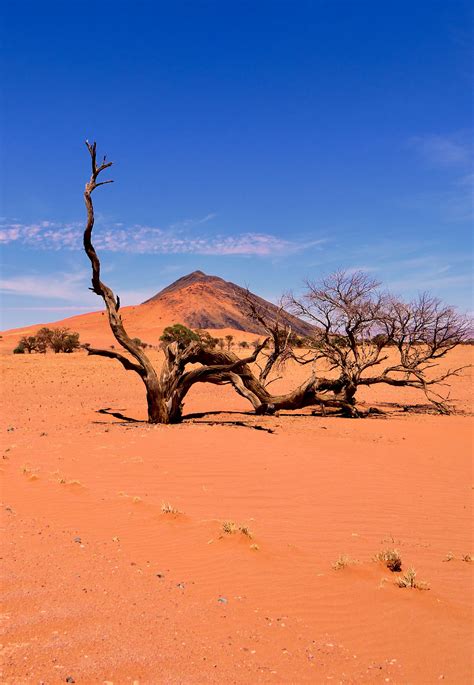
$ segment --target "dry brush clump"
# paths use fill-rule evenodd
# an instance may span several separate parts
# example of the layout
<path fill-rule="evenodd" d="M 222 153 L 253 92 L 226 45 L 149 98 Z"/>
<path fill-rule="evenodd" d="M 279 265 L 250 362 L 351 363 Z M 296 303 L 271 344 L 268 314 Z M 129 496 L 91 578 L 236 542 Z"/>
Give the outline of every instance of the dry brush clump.
<path fill-rule="evenodd" d="M 429 590 L 429 585 L 424 581 L 420 581 L 416 580 L 417 573 L 414 568 L 409 568 L 403 575 L 398 577 L 396 582 L 399 588 L 409 588 L 421 590 Z"/>
<path fill-rule="evenodd" d="M 465 554 L 460 557 L 460 560 L 465 562 L 470 563 L 474 560 L 473 559 L 472 555 L 468 554 Z M 451 561 L 456 558 L 454 554 L 450 551 L 442 561 L 447 562 Z"/>
<path fill-rule="evenodd" d="M 400 572 L 402 569 L 402 560 L 400 555 L 397 550 L 388 549 L 377 553 L 374 558 L 374 560 L 383 563 L 390 571 L 395 572 Z"/>
<path fill-rule="evenodd" d="M 181 513 L 178 509 L 174 507 L 168 502 L 163 502 L 161 508 L 161 512 L 164 514 L 173 515 L 177 515 Z"/>
<path fill-rule="evenodd" d="M 332 564 L 332 568 L 335 570 L 340 570 L 350 565 L 357 564 L 356 560 L 355 560 L 351 558 L 346 555 L 340 555 L 338 559 Z"/>
<path fill-rule="evenodd" d="M 253 535 L 248 526 L 244 525 L 239 525 L 232 521 L 227 520 L 222 522 L 222 532 L 229 535 L 239 533 L 251 539 L 252 539 Z"/>

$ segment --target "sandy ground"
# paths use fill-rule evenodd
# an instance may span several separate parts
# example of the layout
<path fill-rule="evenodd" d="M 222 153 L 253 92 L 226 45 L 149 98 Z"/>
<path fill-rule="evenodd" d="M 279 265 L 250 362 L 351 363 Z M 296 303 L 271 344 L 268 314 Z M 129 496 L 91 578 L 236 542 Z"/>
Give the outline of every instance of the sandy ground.
<path fill-rule="evenodd" d="M 99 411 L 113 411 L 134 419 L 144 419 L 144 394 L 139 380 L 112 361 L 78 355 L 2 355 L 2 475 L 3 683 L 191 683 L 449 683 L 463 685 L 472 682 L 472 563 L 462 557 L 472 553 L 472 419 L 469 413 L 470 372 L 453 382 L 452 395 L 461 414 L 448 417 L 405 411 L 399 405 L 426 401 L 416 393 L 383 388 L 368 390 L 362 399 L 386 410 L 386 415 L 362 420 L 309 416 L 309 412 L 265 418 L 248 415 L 248 404 L 226 387 L 204 386 L 193 388 L 186 405 L 186 412 L 223 411 L 171 427 L 152 426 Z M 412 566 L 430 590 L 400 589 L 395 576 L 372 557 L 386 547 L 399 549 L 405 570 Z M 453 366 L 469 362 L 470 348 L 461 348 L 448 360 Z M 248 528 L 252 535 L 223 533 L 224 520 Z M 302 369 L 290 369 L 280 389 L 302 380 Z M 342 554 L 354 561 L 338 571 L 331 567 Z M 164 501 L 179 510 L 179 514 L 161 512 Z"/>

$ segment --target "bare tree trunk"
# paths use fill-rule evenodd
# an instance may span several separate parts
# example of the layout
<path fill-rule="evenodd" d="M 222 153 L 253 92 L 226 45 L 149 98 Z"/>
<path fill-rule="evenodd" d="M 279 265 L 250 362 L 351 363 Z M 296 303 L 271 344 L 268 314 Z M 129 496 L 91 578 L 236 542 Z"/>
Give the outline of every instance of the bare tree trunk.
<path fill-rule="evenodd" d="M 106 162 L 105 156 L 101 165 L 97 166 L 96 149 L 96 143 L 86 143 L 91 157 L 92 171 L 89 182 L 85 186 L 84 197 L 87 213 L 87 221 L 84 233 L 84 248 L 92 267 L 92 291 L 102 297 L 106 306 L 111 330 L 119 344 L 136 359 L 137 363 L 132 362 L 118 353 L 88 348 L 88 353 L 118 359 L 127 370 L 133 370 L 139 375 L 146 387 L 148 411 L 148 420 L 152 423 L 169 423 L 169 415 L 161 387 L 155 370 L 143 349 L 132 340 L 125 330 L 119 311 L 120 305 L 120 300 L 107 285 L 102 282 L 100 276 L 100 262 L 92 242 L 92 234 L 95 218 L 91 194 L 97 187 L 113 181 L 96 182 L 100 173 L 111 166 L 113 162 Z"/>

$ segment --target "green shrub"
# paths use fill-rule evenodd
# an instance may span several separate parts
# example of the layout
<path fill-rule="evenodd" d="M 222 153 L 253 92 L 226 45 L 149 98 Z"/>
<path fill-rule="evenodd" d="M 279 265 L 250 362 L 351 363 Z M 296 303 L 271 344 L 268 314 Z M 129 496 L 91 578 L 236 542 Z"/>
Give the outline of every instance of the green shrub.
<path fill-rule="evenodd" d="M 182 324 L 175 324 L 165 328 L 160 338 L 161 343 L 165 347 L 174 342 L 176 342 L 184 347 L 191 342 L 202 340 L 198 334 Z"/>
<path fill-rule="evenodd" d="M 52 349 L 55 353 L 70 353 L 79 348 L 80 348 L 79 333 L 70 331 L 70 329 L 65 327 L 52 329 L 44 327 L 38 330 L 36 336 L 25 336 L 20 339 L 15 352 L 16 354 L 28 352 L 46 353 L 48 348 Z"/>

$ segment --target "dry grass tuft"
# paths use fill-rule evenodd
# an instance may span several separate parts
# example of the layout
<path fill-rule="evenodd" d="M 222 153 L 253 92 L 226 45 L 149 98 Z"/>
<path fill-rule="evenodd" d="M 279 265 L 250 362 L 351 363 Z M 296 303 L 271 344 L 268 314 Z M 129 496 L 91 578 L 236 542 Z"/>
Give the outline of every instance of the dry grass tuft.
<path fill-rule="evenodd" d="M 162 513 L 165 514 L 169 514 L 176 515 L 180 513 L 180 511 L 174 507 L 169 503 L 163 502 L 161 508 Z"/>
<path fill-rule="evenodd" d="M 62 485 L 77 486 L 84 487 L 80 480 L 74 479 L 68 480 L 64 477 L 60 476 L 60 477 L 56 479 L 58 483 Z"/>
<path fill-rule="evenodd" d="M 397 550 L 393 549 L 386 549 L 376 554 L 374 558 L 375 561 L 382 562 L 390 571 L 395 572 L 400 572 L 402 569 L 402 560 L 400 555 Z"/>
<path fill-rule="evenodd" d="M 342 569 L 351 564 L 357 563 L 355 562 L 356 561 L 345 555 L 341 555 L 332 565 L 333 570 L 338 570 Z"/>
<path fill-rule="evenodd" d="M 451 552 L 449 552 L 443 560 L 443 562 L 448 562 L 454 559 L 455 558 L 453 553 Z"/>
<path fill-rule="evenodd" d="M 398 587 L 403 588 L 410 588 L 422 590 L 429 590 L 429 585 L 424 581 L 417 581 L 416 578 L 417 573 L 414 568 L 410 568 L 401 576 L 397 580 Z"/>
<path fill-rule="evenodd" d="M 462 561 L 467 562 L 469 563 L 473 561 L 473 557 L 469 554 L 467 554 L 462 556 Z"/>
<path fill-rule="evenodd" d="M 233 534 L 239 531 L 238 527 L 234 522 L 230 521 L 224 521 L 222 524 L 222 531 L 227 534 Z"/>
<path fill-rule="evenodd" d="M 119 491 L 121 492 L 117 492 L 118 496 L 123 497 L 129 499 L 131 499 L 133 503 L 139 503 L 143 501 L 141 497 L 139 496 L 134 496 L 130 495 L 123 491 Z"/>
<path fill-rule="evenodd" d="M 227 520 L 222 523 L 222 531 L 227 534 L 231 534 L 240 533 L 244 535 L 250 539 L 252 539 L 252 534 L 248 526 L 243 525 L 239 525 L 233 522 Z"/>
<path fill-rule="evenodd" d="M 28 464 L 24 464 L 20 469 L 23 474 L 23 475 L 28 476 L 30 480 L 37 478 L 39 478 L 37 474 L 39 470 L 38 468 L 34 468 Z"/>

